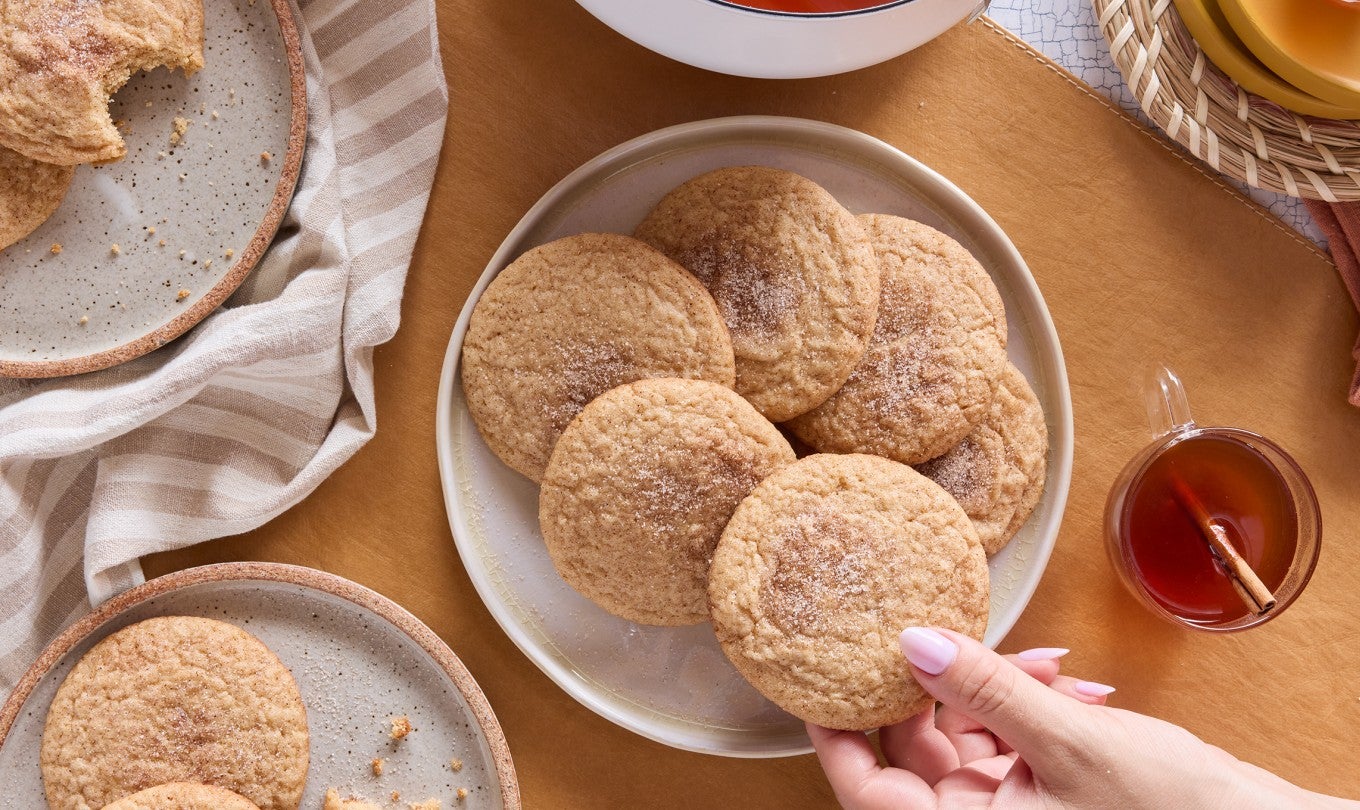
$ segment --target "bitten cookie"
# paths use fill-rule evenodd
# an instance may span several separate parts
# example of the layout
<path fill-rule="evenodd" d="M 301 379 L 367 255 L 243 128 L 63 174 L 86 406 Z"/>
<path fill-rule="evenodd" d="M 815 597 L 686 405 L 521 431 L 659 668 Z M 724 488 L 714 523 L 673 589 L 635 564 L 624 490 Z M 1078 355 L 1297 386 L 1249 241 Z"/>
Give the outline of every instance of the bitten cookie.
<path fill-rule="evenodd" d="M 944 454 L 917 467 L 918 471 L 935 481 L 954 497 L 973 521 L 987 555 L 993 555 L 1006 545 L 1033 512 L 1044 489 L 1048 436 L 1042 408 L 1024 375 L 1008 361 L 987 417 L 956 446 Z"/>
<path fill-rule="evenodd" d="M 147 789 L 105 805 L 103 810 L 260 810 L 254 803 L 229 790 L 208 785 L 183 782 L 175 782 Z"/>
<path fill-rule="evenodd" d="M 68 190 L 74 171 L 73 167 L 53 165 L 34 161 L 14 151 L 0 147 L 0 251 L 22 239 L 47 220 L 57 208 Z"/>
<path fill-rule="evenodd" d="M 556 445 L 541 486 L 540 523 L 548 551 L 559 573 L 573 588 L 613 614 L 642 624 L 683 625 L 707 621 L 707 576 L 714 547 L 738 503 L 765 477 L 795 460 L 794 452 L 778 430 L 735 392 L 714 383 L 676 379 L 648 379 L 615 388 L 593 401 L 573 420 Z"/>
<path fill-rule="evenodd" d="M 955 240 L 921 223 L 894 216 L 867 215 L 860 218 L 878 254 L 883 277 L 878 322 L 868 349 L 845 385 L 821 406 L 789 423 L 793 432 L 820 452 L 875 454 L 914 465 L 941 454 L 962 440 L 988 412 L 998 378 L 1006 361 L 1006 319 L 1000 295 L 985 269 Z"/>
<path fill-rule="evenodd" d="M 871 455 L 822 455 L 806 457 L 767 478 L 740 504 L 718 543 L 710 572 L 709 595 L 713 625 L 723 649 L 738 671 L 772 702 L 801 719 L 834 729 L 871 729 L 898 722 L 923 710 L 932 700 L 911 676 L 896 639 L 907 626 L 944 626 L 980 639 L 987 623 L 989 583 L 986 559 L 971 522 L 951 496 L 909 467 Z"/>
<path fill-rule="evenodd" d="M 852 373 L 872 334 L 879 295 L 879 266 L 862 226 L 823 187 L 792 172 L 763 167 L 730 167 L 716 170 L 692 179 L 668 193 L 637 227 L 634 235 L 658 248 L 694 273 L 713 295 L 732 334 L 737 366 L 736 389 L 770 420 L 780 422 L 806 412 L 828 398 Z"/>
<path fill-rule="evenodd" d="M 223 622 L 198 617 L 174 616 L 149 619 L 117 631 L 94 646 L 73 668 L 56 692 L 47 716 L 39 757 L 49 807 L 76 810 L 100 807 L 150 787 L 180 781 L 204 783 L 234 791 L 264 810 L 291 810 L 299 806 L 308 768 L 309 742 L 306 713 L 291 673 L 262 642 L 239 628 Z"/>
<path fill-rule="evenodd" d="M 191 74 L 203 66 L 203 13 L 201 0 L 10 0 L 0 5 L 0 144 L 36 160 L 54 164 L 101 163 L 122 158 L 127 149 L 109 114 L 108 100 L 135 72 L 164 66 Z"/>
<path fill-rule="evenodd" d="M 496 276 L 475 305 L 463 345 L 461 379 L 469 410 L 487 445 L 508 465 L 536 482 L 541 479 L 558 436 L 589 401 L 620 384 L 654 376 L 703 379 L 731 387 L 735 377 L 732 344 L 712 297 L 690 273 L 646 244 L 626 236 L 611 234 L 583 234 L 560 239 L 525 252 Z"/>

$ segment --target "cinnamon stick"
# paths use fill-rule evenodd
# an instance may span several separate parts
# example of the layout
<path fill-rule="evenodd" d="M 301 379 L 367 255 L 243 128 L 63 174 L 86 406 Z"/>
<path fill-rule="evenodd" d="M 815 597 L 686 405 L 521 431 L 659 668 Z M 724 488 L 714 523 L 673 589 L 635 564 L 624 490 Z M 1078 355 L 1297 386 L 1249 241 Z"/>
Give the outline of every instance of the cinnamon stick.
<path fill-rule="evenodd" d="M 1235 591 L 1250 610 L 1257 615 L 1266 613 L 1277 604 L 1273 594 L 1237 550 L 1228 535 L 1227 529 L 1210 515 L 1202 503 L 1182 481 L 1173 478 L 1172 485 L 1174 494 L 1181 505 L 1196 523 L 1205 540 L 1225 568 Z"/>

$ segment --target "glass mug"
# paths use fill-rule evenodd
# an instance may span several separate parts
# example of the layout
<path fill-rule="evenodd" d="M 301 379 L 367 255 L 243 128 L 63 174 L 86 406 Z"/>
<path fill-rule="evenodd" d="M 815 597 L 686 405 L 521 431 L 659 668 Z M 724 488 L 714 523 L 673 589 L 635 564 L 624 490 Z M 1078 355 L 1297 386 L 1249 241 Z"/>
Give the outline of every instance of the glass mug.
<path fill-rule="evenodd" d="M 1151 372 L 1143 390 L 1153 442 L 1130 461 L 1115 482 L 1106 504 L 1105 532 L 1108 555 L 1126 587 L 1155 614 L 1179 626 L 1211 632 L 1231 632 L 1258 626 L 1281 614 L 1300 594 L 1315 569 L 1321 540 L 1321 517 L 1314 490 L 1298 464 L 1279 446 L 1254 432 L 1232 427 L 1202 427 L 1194 424 L 1182 384 L 1172 370 L 1163 367 Z M 1272 593 L 1275 603 L 1264 610 L 1248 599 L 1247 590 L 1230 576 L 1227 557 L 1234 549 Z M 1210 549 L 1210 532 L 1232 542 L 1225 555 Z"/>

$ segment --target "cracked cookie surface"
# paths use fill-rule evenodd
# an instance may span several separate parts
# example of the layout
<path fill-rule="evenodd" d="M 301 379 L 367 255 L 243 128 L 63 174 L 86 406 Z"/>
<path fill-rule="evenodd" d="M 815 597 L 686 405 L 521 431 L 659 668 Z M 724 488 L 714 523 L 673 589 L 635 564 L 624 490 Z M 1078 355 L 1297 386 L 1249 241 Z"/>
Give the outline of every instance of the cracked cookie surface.
<path fill-rule="evenodd" d="M 878 255 L 883 276 L 877 325 L 866 352 L 844 385 L 822 405 L 788 423 L 798 437 L 821 452 L 870 453 L 915 465 L 944 453 L 963 439 L 986 415 L 1006 361 L 1006 318 L 1000 295 L 986 270 L 957 241 L 919 222 L 888 215 L 860 216 Z"/>
<path fill-rule="evenodd" d="M 292 674 L 260 640 L 232 624 L 198 617 L 172 616 L 148 619 L 115 632 L 91 648 L 72 669 L 57 690 L 46 719 L 39 756 L 48 806 L 68 810 L 95 809 L 150 787 L 175 782 L 211 784 L 240 794 L 263 810 L 293 810 L 299 806 L 309 763 L 309 740 L 306 712 Z"/>
<path fill-rule="evenodd" d="M 896 723 L 921 711 L 932 701 L 912 677 L 898 645 L 898 633 L 907 626 L 942 626 L 981 639 L 989 612 L 989 577 L 985 555 L 971 521 L 951 495 L 911 468 L 873 455 L 811 455 L 771 475 L 741 502 L 719 541 L 708 578 L 712 622 L 723 649 L 740 673 L 771 701 L 803 720 L 836 729 L 868 729 Z"/>
<path fill-rule="evenodd" d="M 540 527 L 555 568 L 573 588 L 613 614 L 642 624 L 683 625 L 707 621 L 707 577 L 714 546 L 738 503 L 765 477 L 796 460 L 792 449 L 779 431 L 736 393 L 712 382 L 653 378 L 618 387 L 592 401 L 570 425 L 557 443 L 543 480 L 540 498 Z"/>
<path fill-rule="evenodd" d="M 805 412 L 827 399 L 852 373 L 872 334 L 879 295 L 878 261 L 860 223 L 819 184 L 791 172 L 764 166 L 726 167 L 695 177 L 668 193 L 638 226 L 634 235 L 656 247 L 691 271 L 712 293 L 731 332 L 736 356 L 736 389 L 770 420 L 780 422 Z"/>
<path fill-rule="evenodd" d="M 735 375 L 732 344 L 712 297 L 688 271 L 641 241 L 615 234 L 583 234 L 560 239 L 525 252 L 494 278 L 475 305 L 463 344 L 461 378 L 468 408 L 485 442 L 507 465 L 535 481 L 541 480 L 555 443 L 569 422 L 595 397 L 616 386 L 643 378 L 672 377 L 708 380 L 731 388 Z"/>

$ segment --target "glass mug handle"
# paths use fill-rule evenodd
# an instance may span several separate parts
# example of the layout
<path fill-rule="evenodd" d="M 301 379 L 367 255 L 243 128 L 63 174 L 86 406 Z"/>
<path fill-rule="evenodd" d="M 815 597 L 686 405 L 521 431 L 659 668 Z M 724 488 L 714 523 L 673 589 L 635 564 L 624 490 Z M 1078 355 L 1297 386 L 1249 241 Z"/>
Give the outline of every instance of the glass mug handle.
<path fill-rule="evenodd" d="M 1155 439 L 1190 429 L 1194 425 L 1185 391 L 1179 377 L 1169 367 L 1159 366 L 1149 371 L 1144 382 L 1144 395 L 1149 427 Z"/>

